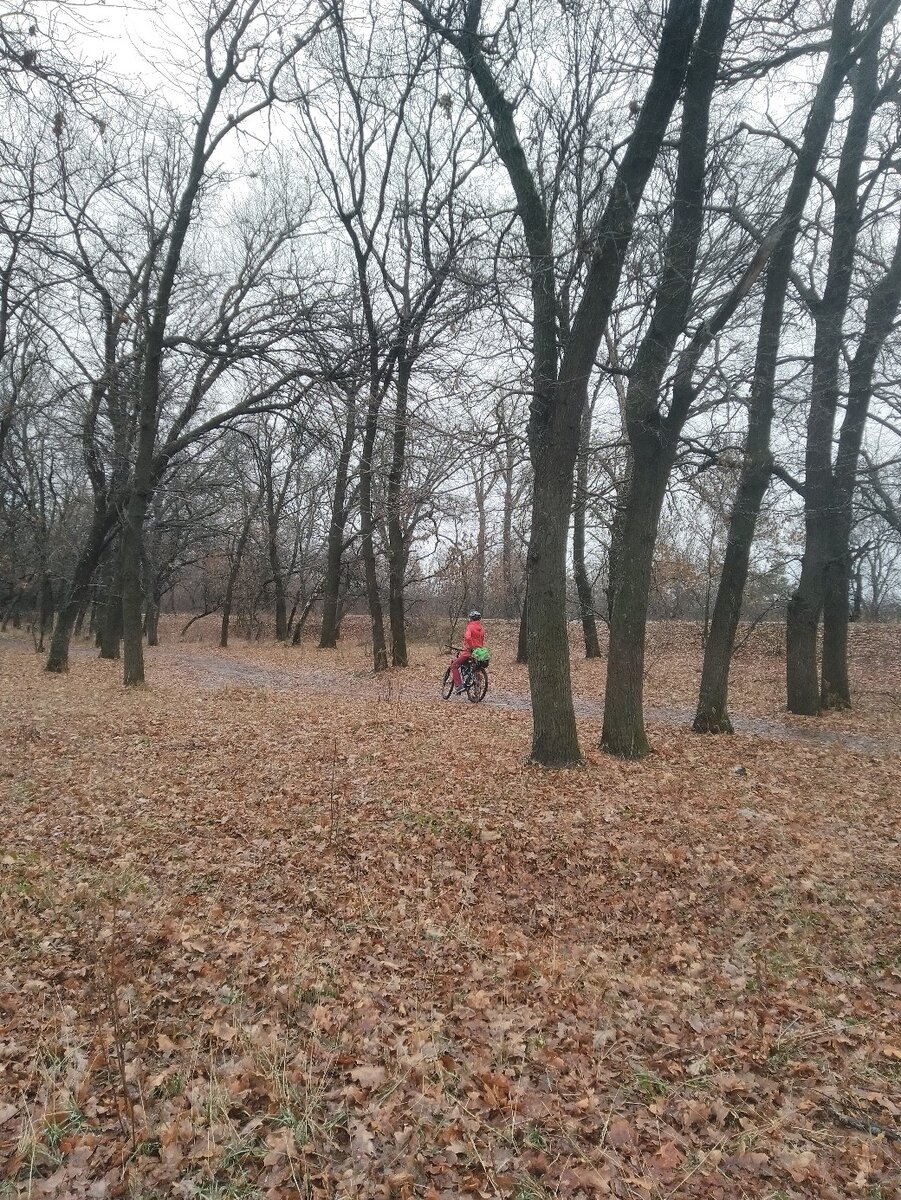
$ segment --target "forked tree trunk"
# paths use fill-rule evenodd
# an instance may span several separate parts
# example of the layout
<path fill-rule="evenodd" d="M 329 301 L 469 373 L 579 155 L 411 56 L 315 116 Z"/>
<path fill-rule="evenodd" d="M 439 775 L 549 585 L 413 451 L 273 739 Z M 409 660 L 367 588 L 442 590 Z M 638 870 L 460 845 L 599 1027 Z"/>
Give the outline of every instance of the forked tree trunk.
<path fill-rule="evenodd" d="M 115 509 L 111 506 L 95 505 L 90 532 L 78 558 L 66 596 L 59 610 L 45 669 L 52 673 L 65 673 L 68 669 L 71 637 L 81 606 L 89 596 L 90 583 L 116 520 Z"/>
<path fill-rule="evenodd" d="M 818 623 L 823 608 L 837 500 L 832 461 L 835 420 L 839 404 L 845 317 L 849 301 L 858 236 L 863 214 L 858 199 L 861 171 L 868 144 L 871 121 L 878 102 L 878 44 L 874 42 L 863 52 L 853 78 L 854 102 L 844 140 L 834 190 L 834 218 L 826 281 L 821 302 L 815 311 L 815 335 L 806 440 L 804 498 L 805 520 L 805 543 L 799 582 L 788 604 L 786 628 L 786 671 L 787 703 L 790 713 L 816 716 L 820 711 L 820 684 L 817 666 Z"/>
<path fill-rule="evenodd" d="M 848 640 L 848 598 L 851 570 L 850 538 L 853 522 L 853 503 L 864 430 L 873 392 L 874 371 L 881 351 L 894 326 L 901 302 L 901 233 L 899 229 L 892 261 L 885 274 L 872 289 L 867 305 L 863 331 L 849 369 L 847 402 L 841 430 L 835 468 L 835 505 L 831 524 L 832 548 L 826 576 L 826 595 L 824 611 L 824 640 L 821 687 L 821 702 L 824 708 L 841 709 L 850 707 L 851 699 L 847 656 Z"/>
<path fill-rule="evenodd" d="M 640 758 L 649 752 L 643 712 L 643 683 L 647 617 L 655 547 L 660 514 L 679 439 L 693 399 L 692 373 L 711 329 L 706 321 L 681 357 L 668 413 L 661 412 L 660 396 L 666 369 L 690 318 L 698 249 L 704 226 L 704 203 L 710 110 L 722 53 L 732 16 L 732 0 L 711 0 L 707 7 L 687 73 L 680 132 L 673 215 L 666 241 L 663 269 L 655 296 L 652 319 L 637 353 L 622 406 L 630 450 L 629 467 L 611 538 L 610 632 L 601 748 L 622 758 Z M 725 320 L 729 301 L 712 318 L 717 324 Z M 734 295 L 741 296 L 741 283 Z"/>
<path fill-rule="evenodd" d="M 517 133 L 512 106 L 496 80 L 479 31 L 480 0 L 470 0 L 460 30 L 439 26 L 439 33 L 457 46 L 490 115 L 495 145 L 510 177 L 529 254 L 532 301 L 533 388 L 528 433 L 534 476 L 531 531 L 527 564 L 529 597 L 526 609 L 533 728 L 532 761 L 545 766 L 571 765 L 581 761 L 571 690 L 566 613 L 566 555 L 581 418 L 600 341 L 616 296 L 639 205 L 682 88 L 700 13 L 700 0 L 673 0 L 668 4 L 654 69 L 631 137 L 615 176 L 607 205 L 589 234 L 594 248 L 561 362 L 557 337 L 559 309 L 554 272 L 555 252 L 549 217 Z"/>
<path fill-rule="evenodd" d="M 822 151 L 834 119 L 836 101 L 851 63 L 853 0 L 836 0 L 829 54 L 807 121 L 789 189 L 782 210 L 782 233 L 768 266 L 757 347 L 743 463 L 731 517 L 724 562 L 705 651 L 698 705 L 693 726 L 697 732 L 732 732 L 732 725 L 728 715 L 728 680 L 758 515 L 771 477 L 772 463 L 770 440 L 784 309 L 800 222 Z"/>

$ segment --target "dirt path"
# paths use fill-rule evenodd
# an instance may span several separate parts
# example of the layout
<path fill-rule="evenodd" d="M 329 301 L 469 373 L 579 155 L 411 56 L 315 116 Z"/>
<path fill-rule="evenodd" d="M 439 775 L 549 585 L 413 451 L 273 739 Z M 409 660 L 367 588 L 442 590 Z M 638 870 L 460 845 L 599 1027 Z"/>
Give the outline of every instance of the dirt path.
<path fill-rule="evenodd" d="M 300 663 L 288 669 L 245 662 L 235 658 L 203 654 L 176 646 L 161 647 L 152 650 L 153 657 L 204 688 L 215 690 L 231 686 L 259 687 L 274 691 L 326 693 L 355 696 L 368 693 L 373 699 L 392 700 L 409 703 L 439 703 L 437 688 L 424 687 L 416 676 L 399 679 L 396 673 L 378 678 L 367 671 L 352 672 L 310 666 Z M 732 713 L 736 733 L 811 746 L 839 746 L 866 754 L 883 755 L 901 753 L 901 738 L 820 727 L 800 728 L 788 719 L 757 717 Z M 693 715 L 690 709 L 671 706 L 645 705 L 647 724 L 668 727 L 690 727 Z M 492 688 L 484 703 L 492 708 L 525 712 L 531 709 L 530 698 Z M 602 720 L 603 703 L 577 697 L 574 702 L 577 717 Z"/>

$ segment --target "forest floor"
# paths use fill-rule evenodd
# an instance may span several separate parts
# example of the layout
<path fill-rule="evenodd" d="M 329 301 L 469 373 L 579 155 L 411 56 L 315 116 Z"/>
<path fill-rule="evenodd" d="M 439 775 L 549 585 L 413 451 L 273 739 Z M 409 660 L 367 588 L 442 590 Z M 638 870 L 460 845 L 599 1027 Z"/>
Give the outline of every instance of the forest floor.
<path fill-rule="evenodd" d="M 414 645 L 410 670 L 371 677 L 359 627 L 333 652 L 242 644 L 221 652 L 197 625 L 181 645 L 173 618 L 148 656 L 148 688 L 124 691 L 118 667 L 79 650 L 66 677 L 48 676 L 20 636 L 0 636 L 0 1196 L 238 1199 L 261 1197 L 514 1197 L 891 1200 L 901 1195 L 901 875 L 901 640 L 897 626 L 853 629 L 854 711 L 811 721 L 782 715 L 778 630 L 758 628 L 735 663 L 735 737 L 696 737 L 688 729 L 701 651 L 695 626 L 653 626 L 646 686 L 653 756 L 638 764 L 615 761 L 596 750 L 604 665 L 572 660 L 586 767 L 552 774 L 525 766 L 530 728 L 526 671 L 511 664 L 513 630 L 488 626 L 494 654 L 490 706 L 436 698 L 445 659 L 434 640 Z"/>

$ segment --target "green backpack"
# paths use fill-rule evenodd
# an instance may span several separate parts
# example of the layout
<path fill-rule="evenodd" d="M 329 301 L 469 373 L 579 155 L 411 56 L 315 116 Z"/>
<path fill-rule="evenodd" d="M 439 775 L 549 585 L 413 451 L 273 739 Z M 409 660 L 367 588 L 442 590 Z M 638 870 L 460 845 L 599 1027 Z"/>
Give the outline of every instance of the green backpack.
<path fill-rule="evenodd" d="M 472 655 L 473 660 L 480 666 L 487 667 L 490 662 L 491 657 L 489 651 L 484 648 L 477 648 L 473 650 Z"/>

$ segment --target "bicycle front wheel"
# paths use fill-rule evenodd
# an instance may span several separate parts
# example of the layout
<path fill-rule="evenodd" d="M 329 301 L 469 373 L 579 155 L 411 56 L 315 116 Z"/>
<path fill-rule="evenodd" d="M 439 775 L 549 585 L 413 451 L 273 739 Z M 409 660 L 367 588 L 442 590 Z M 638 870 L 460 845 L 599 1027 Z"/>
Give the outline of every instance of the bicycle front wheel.
<path fill-rule="evenodd" d="M 481 702 L 487 694 L 488 690 L 488 678 L 487 673 L 482 667 L 478 667 L 473 670 L 471 686 L 467 689 L 467 695 L 470 702 L 475 704 Z"/>
<path fill-rule="evenodd" d="M 451 697 L 453 690 L 453 680 L 451 668 L 448 668 L 445 673 L 441 688 L 442 699 L 447 700 Z"/>

